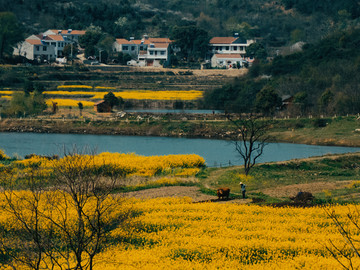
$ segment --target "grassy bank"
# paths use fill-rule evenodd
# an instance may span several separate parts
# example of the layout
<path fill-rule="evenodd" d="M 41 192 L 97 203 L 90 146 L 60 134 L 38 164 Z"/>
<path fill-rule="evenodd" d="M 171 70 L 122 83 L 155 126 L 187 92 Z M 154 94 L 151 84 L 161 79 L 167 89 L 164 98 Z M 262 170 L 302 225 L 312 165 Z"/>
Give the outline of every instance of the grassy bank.
<path fill-rule="evenodd" d="M 239 183 L 241 181 L 246 184 L 249 198 L 260 198 L 268 203 L 284 201 L 289 201 L 289 197 L 295 195 L 300 191 L 307 191 L 313 193 L 317 199 L 314 203 L 320 203 L 337 202 L 341 203 L 348 202 L 360 202 L 360 153 L 353 154 L 333 155 L 281 162 L 260 164 L 255 166 L 248 177 L 244 176 L 242 167 L 214 168 L 209 168 L 199 174 L 202 184 L 212 190 L 218 187 L 225 186 L 231 188 L 234 197 L 241 193 Z"/>

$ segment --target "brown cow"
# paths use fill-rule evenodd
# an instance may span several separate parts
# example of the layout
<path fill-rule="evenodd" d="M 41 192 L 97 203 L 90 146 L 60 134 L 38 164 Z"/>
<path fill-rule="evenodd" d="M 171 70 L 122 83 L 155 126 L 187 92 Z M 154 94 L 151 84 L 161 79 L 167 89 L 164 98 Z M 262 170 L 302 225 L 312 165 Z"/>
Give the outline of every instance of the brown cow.
<path fill-rule="evenodd" d="M 217 195 L 219 200 L 224 200 L 225 198 L 227 199 L 229 198 L 230 190 L 229 188 L 221 188 L 217 189 Z"/>

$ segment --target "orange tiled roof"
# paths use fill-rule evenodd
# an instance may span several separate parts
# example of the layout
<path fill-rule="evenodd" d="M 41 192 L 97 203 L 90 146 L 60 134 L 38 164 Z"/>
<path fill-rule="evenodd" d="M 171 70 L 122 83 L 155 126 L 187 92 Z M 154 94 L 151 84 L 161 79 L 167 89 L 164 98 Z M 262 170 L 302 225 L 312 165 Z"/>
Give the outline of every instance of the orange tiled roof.
<path fill-rule="evenodd" d="M 153 43 L 155 48 L 168 48 L 169 44 L 167 43 Z"/>
<path fill-rule="evenodd" d="M 59 41 L 64 41 L 64 38 L 60 35 L 49 35 L 48 37 L 52 39 L 52 40 Z"/>
<path fill-rule="evenodd" d="M 143 44 L 147 45 L 151 43 L 149 40 L 133 40 L 133 43 L 139 45 Z M 141 43 L 142 42 L 144 43 Z"/>
<path fill-rule="evenodd" d="M 25 41 L 32 45 L 42 45 L 41 40 L 39 39 L 26 39 Z"/>
<path fill-rule="evenodd" d="M 214 55 L 218 58 L 244 58 L 239 54 L 216 54 Z"/>
<path fill-rule="evenodd" d="M 173 41 L 168 38 L 149 38 L 148 40 L 152 43 L 170 43 Z"/>
<path fill-rule="evenodd" d="M 231 37 L 213 37 L 210 41 L 209 43 L 212 44 L 231 44 L 236 40 L 239 38 Z"/>
<path fill-rule="evenodd" d="M 50 29 L 50 32 L 51 30 L 54 34 L 58 34 L 59 31 L 61 31 L 61 34 L 69 34 L 79 35 L 83 35 L 87 32 L 84 30 L 72 30 L 71 33 L 68 32 L 68 30 L 54 29 Z"/>
<path fill-rule="evenodd" d="M 125 39 L 116 39 L 116 42 L 119 44 L 130 44 L 128 45 L 133 44 L 132 42 Z"/>

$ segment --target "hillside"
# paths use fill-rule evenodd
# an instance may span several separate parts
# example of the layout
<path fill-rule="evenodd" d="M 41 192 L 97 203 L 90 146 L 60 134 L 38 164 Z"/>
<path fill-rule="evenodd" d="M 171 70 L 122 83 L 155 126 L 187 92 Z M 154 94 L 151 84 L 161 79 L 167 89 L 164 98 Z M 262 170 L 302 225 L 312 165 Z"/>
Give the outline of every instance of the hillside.
<path fill-rule="evenodd" d="M 262 0 L 249 1 L 228 0 L 224 1 L 216 0 L 179 1 L 173 0 L 169 1 L 157 0 L 153 1 L 143 0 L 134 2 L 126 0 L 117 1 L 113 0 L 102 0 L 98 1 L 88 0 L 81 1 L 75 0 L 46 1 L 42 0 L 25 1 L 21 0 L 13 1 L 7 0 L 0 0 L 0 11 L 10 11 L 15 13 L 24 27 L 24 33 L 30 34 L 51 28 L 60 29 L 84 29 L 92 24 L 100 27 L 106 32 L 115 37 L 129 38 L 130 36 L 139 37 L 145 33 L 154 36 L 169 36 L 172 26 L 194 24 L 208 31 L 211 36 L 224 36 L 231 35 L 236 31 L 246 38 L 253 37 L 260 37 L 268 47 L 278 47 L 290 44 L 300 40 L 312 42 L 338 29 L 348 25 L 357 24 L 360 13 L 359 4 L 354 0 L 318 1 L 307 1 L 285 0 L 280 1 Z"/>
<path fill-rule="evenodd" d="M 206 91 L 206 102 L 211 108 L 232 110 L 244 112 L 255 109 L 259 92 L 275 93 L 279 96 L 287 95 L 293 97 L 292 104 L 284 111 L 285 115 L 335 115 L 357 114 L 360 103 L 358 88 L 360 81 L 359 72 L 360 54 L 358 49 L 360 44 L 360 28 L 352 28 L 345 31 L 339 31 L 315 43 L 305 45 L 302 51 L 284 56 L 277 56 L 271 63 L 260 62 L 252 66 L 247 77 L 241 80 L 237 80 L 218 89 Z M 245 106 L 243 100 L 247 101 Z"/>

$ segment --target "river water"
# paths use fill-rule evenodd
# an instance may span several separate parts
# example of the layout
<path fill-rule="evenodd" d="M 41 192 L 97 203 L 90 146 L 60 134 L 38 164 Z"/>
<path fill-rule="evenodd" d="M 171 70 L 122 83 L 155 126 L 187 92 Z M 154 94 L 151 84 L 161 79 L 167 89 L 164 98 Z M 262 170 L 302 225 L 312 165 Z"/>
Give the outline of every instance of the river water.
<path fill-rule="evenodd" d="M 69 147 L 76 145 L 77 148 L 88 147 L 95 149 L 97 153 L 106 152 L 134 153 L 147 156 L 154 155 L 181 154 L 197 154 L 205 158 L 207 165 L 211 167 L 217 166 L 240 165 L 242 162 L 232 143 L 224 140 L 159 137 L 130 136 L 108 135 L 90 135 L 68 134 L 50 134 L 28 133 L 0 133 L 0 149 L 3 149 L 7 155 L 12 156 L 17 155 L 21 157 L 33 153 L 41 155 L 51 155 L 56 154 L 61 155 L 64 146 Z M 330 153 L 336 153 L 359 152 L 360 148 L 347 147 L 319 146 L 299 144 L 279 143 L 270 143 L 265 148 L 264 153 L 261 157 L 258 162 L 282 161 L 297 158 L 304 158 L 314 156 L 319 156 Z"/>

